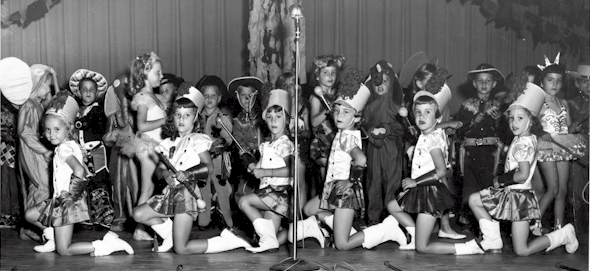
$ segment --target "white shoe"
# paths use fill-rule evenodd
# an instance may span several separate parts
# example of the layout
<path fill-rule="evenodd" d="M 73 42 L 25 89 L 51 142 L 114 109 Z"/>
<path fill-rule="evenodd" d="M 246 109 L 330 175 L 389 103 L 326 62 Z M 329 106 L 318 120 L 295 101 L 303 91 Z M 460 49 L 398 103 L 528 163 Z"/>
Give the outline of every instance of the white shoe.
<path fill-rule="evenodd" d="M 482 231 L 483 238 L 480 243 L 485 252 L 492 253 L 501 253 L 503 245 L 503 242 L 501 237 L 499 221 L 484 219 L 480 219 L 479 222 L 481 233 Z"/>
<path fill-rule="evenodd" d="M 466 235 L 456 233 L 452 234 L 451 233 L 447 233 L 441 230 L 439 230 L 438 233 L 438 237 L 440 238 L 444 238 L 456 240 L 462 239 L 466 238 Z"/>
<path fill-rule="evenodd" d="M 407 245 L 407 240 L 406 236 L 399 226 L 398 221 L 391 215 L 383 220 L 383 222 L 376 225 L 371 226 L 363 230 L 365 238 L 362 246 L 368 249 L 370 249 L 378 245 L 387 241 L 394 241 L 401 245 Z"/>
<path fill-rule="evenodd" d="M 102 240 L 97 240 L 92 242 L 92 245 L 95 249 L 91 255 L 96 257 L 109 255 L 117 251 L 125 251 L 129 254 L 134 254 L 133 248 L 125 241 L 119 238 L 117 234 L 109 230 L 105 235 Z"/>
<path fill-rule="evenodd" d="M 254 219 L 253 224 L 254 228 L 259 237 L 259 247 L 255 247 L 247 248 L 245 249 L 254 253 L 264 252 L 265 251 L 278 249 L 279 245 L 278 239 L 276 238 L 276 234 L 274 225 L 272 221 L 263 218 L 259 218 L 255 220 Z"/>
<path fill-rule="evenodd" d="M 163 239 L 162 244 L 162 245 L 157 247 L 157 252 L 167 252 L 171 250 L 173 246 L 173 238 L 172 233 L 173 227 L 173 223 L 171 219 L 165 219 L 167 220 L 163 223 L 151 226 L 154 231 L 157 234 Z M 152 247 L 152 251 L 156 250 Z"/>
<path fill-rule="evenodd" d="M 565 225 L 565 226 L 546 235 L 550 241 L 550 245 L 546 251 L 550 251 L 562 245 L 565 245 L 565 248 L 568 253 L 573 253 L 579 248 L 579 243 L 576 236 L 574 227 L 570 224 Z"/>
<path fill-rule="evenodd" d="M 296 241 L 299 241 L 309 237 L 315 238 L 319 243 L 321 248 L 324 248 L 325 244 L 325 237 L 318 224 L 318 222 L 315 216 L 311 216 L 305 220 L 297 221 L 297 232 Z M 293 243 L 292 237 L 293 225 L 291 224 L 289 228 L 289 233 L 288 237 L 289 241 Z"/>
<path fill-rule="evenodd" d="M 455 243 L 455 255 L 466 255 L 483 254 L 485 253 L 475 240 L 472 240 L 465 243 Z"/>
<path fill-rule="evenodd" d="M 415 250 L 415 227 L 405 227 L 406 230 L 411 237 L 411 239 L 409 243 L 405 245 L 401 245 L 399 246 L 399 250 Z"/>
<path fill-rule="evenodd" d="M 44 253 L 54 252 L 56 249 L 56 245 L 54 239 L 55 239 L 54 234 L 54 228 L 52 227 L 48 227 L 43 230 L 43 237 L 46 241 L 47 242 L 43 245 L 39 245 L 34 247 L 35 252 Z"/>

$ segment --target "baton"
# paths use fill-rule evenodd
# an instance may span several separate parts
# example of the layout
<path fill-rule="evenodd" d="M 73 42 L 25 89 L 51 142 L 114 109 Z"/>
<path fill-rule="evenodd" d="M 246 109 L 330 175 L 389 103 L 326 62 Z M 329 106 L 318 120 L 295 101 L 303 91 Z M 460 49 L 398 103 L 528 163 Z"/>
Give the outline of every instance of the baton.
<path fill-rule="evenodd" d="M 231 138 L 236 144 L 238 148 L 239 148 L 241 152 L 245 153 L 247 152 L 236 139 L 231 132 L 225 125 L 222 121 L 221 117 L 217 115 L 216 120 L 228 134 Z"/>
<path fill-rule="evenodd" d="M 568 148 L 561 144 L 557 142 L 552 138 L 551 137 L 551 142 L 559 147 L 563 149 L 567 152 L 574 156 L 586 164 L 588 164 L 588 161 L 578 154 L 572 151 Z"/>
<path fill-rule="evenodd" d="M 167 166 L 167 168 L 175 174 L 178 174 L 178 172 L 168 159 L 165 156 L 161 151 L 156 150 L 156 152 L 161 161 Z M 182 182 L 178 181 L 186 187 L 189 192 L 194 198 L 198 200 L 202 200 L 201 198 L 197 196 L 197 195 L 191 187 L 185 182 L 184 181 Z"/>

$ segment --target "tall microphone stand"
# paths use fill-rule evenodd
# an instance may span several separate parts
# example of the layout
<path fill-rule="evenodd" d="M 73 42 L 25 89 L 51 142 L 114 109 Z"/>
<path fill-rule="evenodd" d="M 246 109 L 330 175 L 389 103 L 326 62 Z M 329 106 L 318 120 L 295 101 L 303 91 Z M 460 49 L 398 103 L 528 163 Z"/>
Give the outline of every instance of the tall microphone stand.
<path fill-rule="evenodd" d="M 294 135 L 294 158 L 294 188 L 293 197 L 294 197 L 292 209 L 293 209 L 293 227 L 292 235 L 293 245 L 293 256 L 286 259 L 270 267 L 270 270 L 319 270 L 319 266 L 301 259 L 297 259 L 297 214 L 299 202 L 299 167 L 298 163 L 299 159 L 298 130 L 297 115 L 295 116 Z M 300 28 L 300 21 L 302 17 L 302 12 L 301 5 L 297 4 L 294 4 L 289 7 L 291 18 L 295 19 L 295 39 L 296 53 L 295 58 L 296 62 L 295 79 L 295 114 L 297 114 L 299 96 L 297 91 L 299 84 L 300 60 L 299 43 L 301 31 Z"/>

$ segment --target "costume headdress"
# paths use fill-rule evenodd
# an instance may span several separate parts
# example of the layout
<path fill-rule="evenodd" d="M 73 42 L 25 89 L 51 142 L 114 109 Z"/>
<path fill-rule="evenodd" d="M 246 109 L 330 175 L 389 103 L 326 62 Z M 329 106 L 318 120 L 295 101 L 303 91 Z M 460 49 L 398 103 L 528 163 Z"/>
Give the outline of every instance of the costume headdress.
<path fill-rule="evenodd" d="M 553 65 L 559 65 L 560 55 L 560 51 L 556 56 L 556 57 L 553 63 L 551 63 L 547 56 L 544 56 L 545 61 L 545 65 L 537 65 L 542 72 L 546 67 Z"/>
<path fill-rule="evenodd" d="M 225 96 L 227 96 L 228 88 L 227 86 L 222 79 L 217 76 L 211 75 L 205 75 L 197 82 L 196 87 L 202 91 L 204 86 L 216 86 L 219 90 L 220 91 L 220 95 Z"/>
<path fill-rule="evenodd" d="M 197 112 L 200 113 L 204 106 L 204 97 L 200 91 L 195 87 L 194 87 L 192 82 L 186 81 L 180 85 L 180 86 L 178 90 L 176 99 L 174 100 L 177 100 L 181 98 L 186 98 L 192 101 L 193 103 L 197 108 Z"/>
<path fill-rule="evenodd" d="M 249 100 L 250 106 L 243 105 L 239 96 L 238 90 L 240 86 L 249 86 L 254 88 L 254 92 L 250 95 L 253 97 L 258 94 L 258 93 L 262 88 L 263 84 L 262 80 L 257 77 L 251 76 L 247 76 L 243 77 L 239 77 L 234 79 L 228 84 L 228 88 L 230 93 L 235 92 L 240 104 L 243 108 L 248 108 L 251 110 L 255 103 L 254 99 Z"/>
<path fill-rule="evenodd" d="M 268 100 L 264 107 L 265 108 L 263 112 L 263 117 L 266 116 L 266 113 L 268 109 L 269 108 L 276 105 L 280 106 L 286 113 L 290 115 L 291 113 L 291 100 L 289 92 L 285 90 L 281 89 L 274 89 L 269 92 L 268 96 Z"/>
<path fill-rule="evenodd" d="M 578 65 L 577 71 L 568 71 L 568 74 L 577 79 L 579 79 L 590 80 L 590 65 L 587 65 L 582 64 Z"/>
<path fill-rule="evenodd" d="M 59 89 L 56 73 L 52 67 L 42 64 L 34 64 L 30 66 L 31 77 L 33 85 L 32 92 L 31 90 L 31 95 L 35 95 L 37 91 L 41 88 L 45 81 L 48 76 L 52 76 L 51 77 L 54 84 L 57 92 Z"/>
<path fill-rule="evenodd" d="M 79 107 L 75 99 L 66 92 L 68 91 L 60 91 L 52 100 L 45 114 L 48 115 L 55 115 L 63 117 L 71 124 L 73 124 L 79 111 Z"/>
<path fill-rule="evenodd" d="M 379 60 L 374 66 L 370 68 L 370 74 L 364 83 L 371 91 L 373 86 L 378 86 L 382 85 L 383 81 L 383 75 L 389 75 L 391 82 L 390 81 L 391 88 L 391 96 L 397 105 L 401 105 L 403 97 L 403 91 L 398 79 L 397 75 L 393 69 L 393 65 L 385 60 Z"/>
<path fill-rule="evenodd" d="M 73 73 L 69 81 L 69 85 L 70 89 L 75 96 L 79 98 L 82 96 L 80 92 L 79 87 L 80 82 L 84 79 L 89 79 L 93 81 L 97 84 L 97 94 L 96 92 L 97 97 L 101 97 L 105 93 L 107 89 L 108 83 L 104 76 L 99 73 L 85 69 L 79 69 Z"/>
<path fill-rule="evenodd" d="M 350 107 L 354 109 L 359 113 L 363 110 L 367 102 L 371 95 L 370 90 L 362 83 L 364 78 L 361 70 L 357 68 L 349 70 L 345 76 L 338 96 L 334 102 L 334 104 L 339 104 L 344 105 Z"/>
<path fill-rule="evenodd" d="M 317 74 L 321 69 L 326 67 L 330 61 L 334 61 L 338 69 L 342 68 L 345 62 L 345 58 L 344 56 L 336 55 L 324 55 L 314 58 L 314 64 L 315 68 L 314 73 Z"/>
<path fill-rule="evenodd" d="M 505 83 L 505 79 L 501 72 L 493 66 L 489 64 L 485 63 L 478 65 L 476 69 L 468 72 L 468 77 L 471 81 L 475 81 L 476 79 L 477 74 L 484 73 L 488 73 L 492 74 L 493 77 L 496 82 L 496 87 L 501 87 Z"/>
<path fill-rule="evenodd" d="M 2 75 L 0 78 L 0 90 L 6 99 L 12 103 L 16 107 L 25 103 L 30 96 L 33 84 L 31 76 L 31 70 L 27 64 L 18 58 L 12 57 L 8 57 L 0 60 L 0 74 Z"/>
<path fill-rule="evenodd" d="M 419 68 L 423 65 L 427 63 L 431 63 L 437 65 L 438 60 L 436 58 L 429 61 L 428 57 L 425 52 L 422 51 L 415 54 L 406 61 L 403 66 L 400 72 L 399 79 L 400 83 L 403 88 L 407 88 L 411 84 L 415 74 Z"/>
<path fill-rule="evenodd" d="M 538 116 L 539 113 L 545 101 L 545 92 L 538 86 L 532 83 L 528 83 L 528 77 L 523 75 L 518 77 L 513 81 L 509 87 L 510 91 L 509 95 L 516 99 L 509 107 L 509 108 L 517 106 L 523 107 L 527 109 L 531 112 L 533 116 Z"/>
<path fill-rule="evenodd" d="M 442 113 L 449 103 L 451 99 L 452 95 L 451 91 L 446 82 L 446 81 L 450 76 L 446 70 L 441 67 L 437 67 L 437 69 L 432 75 L 426 84 L 423 90 L 416 93 L 414 97 L 414 101 L 420 96 L 429 96 L 435 99 L 438 105 L 440 113 Z"/>
<path fill-rule="evenodd" d="M 228 87 L 230 93 L 234 92 L 237 93 L 238 87 L 241 86 L 249 86 L 253 87 L 255 91 L 257 91 L 261 90 L 263 84 L 262 80 L 257 77 L 251 76 L 246 76 L 244 77 L 240 77 L 236 78 L 229 82 Z"/>
<path fill-rule="evenodd" d="M 150 54 L 144 54 L 140 56 L 136 57 L 136 59 L 142 61 L 144 68 L 144 70 L 149 71 L 153 67 L 150 65 L 156 61 L 158 61 L 161 59 L 153 52 L 148 53 Z"/>

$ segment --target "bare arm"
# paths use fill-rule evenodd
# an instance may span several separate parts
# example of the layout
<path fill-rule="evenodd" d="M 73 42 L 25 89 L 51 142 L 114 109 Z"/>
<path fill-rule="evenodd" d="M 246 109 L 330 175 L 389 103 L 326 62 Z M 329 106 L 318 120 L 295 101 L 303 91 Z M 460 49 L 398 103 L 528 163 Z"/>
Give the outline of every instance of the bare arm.
<path fill-rule="evenodd" d="M 310 98 L 311 114 L 311 124 L 313 128 L 314 128 L 321 124 L 327 117 L 326 115 L 327 109 L 322 109 L 321 102 L 317 97 L 313 96 Z"/>
<path fill-rule="evenodd" d="M 150 131 L 159 128 L 165 124 L 166 120 L 166 118 L 151 121 L 147 121 L 147 113 L 148 109 L 147 105 L 143 104 L 137 106 L 137 129 L 142 132 L 145 132 Z"/>

